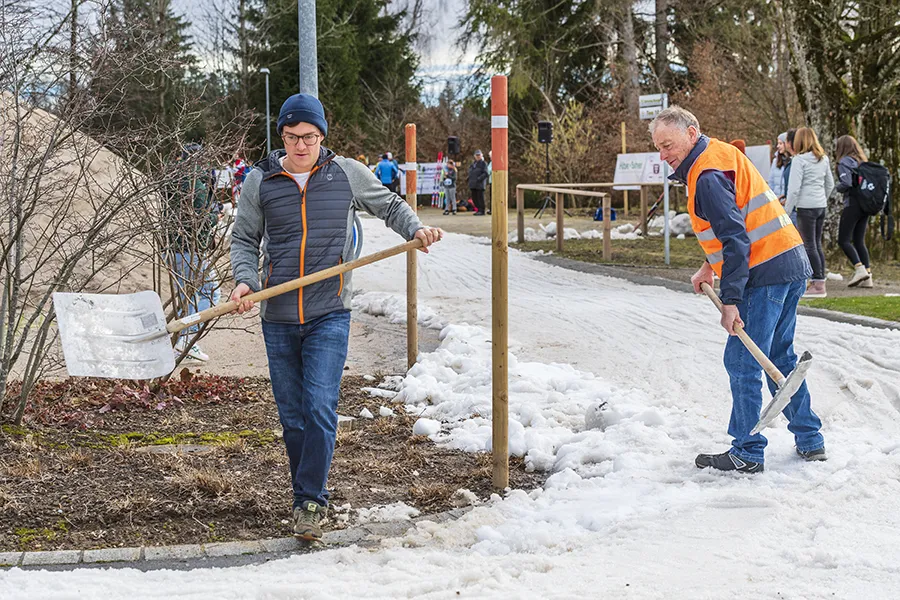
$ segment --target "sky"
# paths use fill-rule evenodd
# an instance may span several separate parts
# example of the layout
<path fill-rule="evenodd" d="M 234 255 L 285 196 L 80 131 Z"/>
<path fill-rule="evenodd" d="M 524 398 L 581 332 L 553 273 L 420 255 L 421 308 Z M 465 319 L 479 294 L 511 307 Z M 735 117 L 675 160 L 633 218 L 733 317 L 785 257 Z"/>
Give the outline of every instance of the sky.
<path fill-rule="evenodd" d="M 457 46 L 458 31 L 456 27 L 465 10 L 466 0 L 424 0 L 423 11 L 424 26 L 416 47 L 420 60 L 418 74 L 423 80 L 423 98 L 427 101 L 435 98 L 443 88 L 446 81 L 463 78 L 473 71 L 477 56 L 473 49 L 464 54 Z M 192 35 L 199 37 L 210 10 L 217 6 L 226 6 L 235 2 L 228 0 L 174 0 L 174 9 L 192 22 Z M 400 10 L 409 4 L 412 0 L 391 0 L 390 10 Z"/>

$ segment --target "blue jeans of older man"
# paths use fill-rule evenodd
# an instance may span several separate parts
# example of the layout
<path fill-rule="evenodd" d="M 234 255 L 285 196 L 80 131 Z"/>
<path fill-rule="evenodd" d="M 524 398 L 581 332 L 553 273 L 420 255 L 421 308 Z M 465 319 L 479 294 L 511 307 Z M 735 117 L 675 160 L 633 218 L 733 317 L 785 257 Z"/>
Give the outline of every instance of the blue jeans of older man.
<path fill-rule="evenodd" d="M 337 411 L 340 383 L 348 348 L 350 317 L 350 311 L 335 311 L 303 324 L 276 323 L 263 320 L 262 324 L 273 391 L 283 431 L 283 437 L 289 459 L 295 507 L 299 507 L 304 501 L 313 501 L 323 507 L 328 505 L 329 494 L 326 485 L 334 450 L 338 420 Z"/>
<path fill-rule="evenodd" d="M 746 289 L 738 308 L 748 335 L 772 361 L 785 376 L 795 368 L 797 360 L 793 347 L 798 302 L 805 290 L 805 280 Z M 762 404 L 762 368 L 738 338 L 731 335 L 726 345 L 724 363 L 730 378 L 733 403 L 728 433 L 734 438 L 731 453 L 744 460 L 764 463 L 764 450 L 768 441 L 762 434 L 750 435 L 760 416 Z M 810 395 L 805 381 L 782 412 L 788 420 L 788 428 L 794 435 L 797 448 L 804 452 L 824 447 L 824 438 L 820 432 L 821 422 L 810 406 Z M 773 381 L 766 377 L 770 392 L 774 395 L 777 389 Z"/>

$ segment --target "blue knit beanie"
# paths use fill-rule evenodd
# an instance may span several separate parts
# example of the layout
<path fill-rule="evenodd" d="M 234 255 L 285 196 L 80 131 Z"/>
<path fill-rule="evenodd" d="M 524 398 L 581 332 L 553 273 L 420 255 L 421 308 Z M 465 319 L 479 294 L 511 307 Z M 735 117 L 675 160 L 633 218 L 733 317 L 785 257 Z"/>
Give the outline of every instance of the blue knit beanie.
<path fill-rule="evenodd" d="M 289 97 L 282 105 L 277 122 L 277 134 L 280 136 L 284 127 L 304 122 L 315 126 L 321 131 L 323 135 L 327 135 L 327 122 L 325 118 L 324 109 L 320 101 L 315 96 L 300 93 Z"/>

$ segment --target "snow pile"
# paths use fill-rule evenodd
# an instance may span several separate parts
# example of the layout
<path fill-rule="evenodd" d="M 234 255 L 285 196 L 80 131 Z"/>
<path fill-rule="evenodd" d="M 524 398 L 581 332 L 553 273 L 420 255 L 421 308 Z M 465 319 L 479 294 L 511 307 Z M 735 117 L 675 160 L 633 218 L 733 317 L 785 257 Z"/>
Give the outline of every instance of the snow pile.
<path fill-rule="evenodd" d="M 398 502 L 386 505 L 377 505 L 370 508 L 365 508 L 357 510 L 357 522 L 361 524 L 376 523 L 407 520 L 419 516 L 420 511 L 402 502 Z"/>
<path fill-rule="evenodd" d="M 536 230 L 531 227 L 526 227 L 524 231 L 525 242 L 545 241 L 556 238 L 557 227 L 555 222 L 551 222 L 547 225 L 539 224 L 540 229 Z M 627 240 L 640 239 L 641 236 L 635 232 L 635 227 L 631 224 L 624 224 L 611 229 L 611 240 Z M 603 235 L 602 231 L 597 229 L 592 229 L 580 232 L 573 228 L 566 227 L 565 232 L 564 239 L 602 239 Z M 509 234 L 508 243 L 518 243 L 518 233 L 513 229 Z"/>
<path fill-rule="evenodd" d="M 441 422 L 436 420 L 425 418 L 419 418 L 415 423 L 413 427 L 413 435 L 431 436 L 437 434 L 440 430 L 441 426 Z"/>
<path fill-rule="evenodd" d="M 353 296 L 351 303 L 352 308 L 377 316 L 386 316 L 391 323 L 406 323 L 407 313 L 406 300 L 397 296 L 380 292 L 361 292 Z M 447 324 L 436 313 L 427 306 L 418 305 L 418 323 L 426 328 L 441 329 Z"/>
<path fill-rule="evenodd" d="M 360 390 L 367 393 L 373 397 L 390 399 L 394 398 L 398 393 L 395 391 L 380 388 L 364 387 Z"/>
<path fill-rule="evenodd" d="M 599 432 L 583 431 L 586 409 L 601 402 L 614 402 L 622 423 L 627 423 L 631 433 L 657 437 L 649 429 L 661 426 L 669 409 L 664 407 L 647 409 L 645 393 L 632 389 L 621 389 L 567 364 L 520 363 L 515 354 L 509 354 L 509 448 L 510 454 L 523 457 L 529 470 L 554 470 L 579 465 L 591 453 L 587 471 L 595 471 L 594 463 L 612 459 L 609 449 L 597 452 L 596 445 L 604 446 Z M 491 449 L 491 411 L 492 403 L 490 334 L 479 327 L 452 324 L 440 332 L 441 345 L 435 352 L 423 354 L 407 375 L 397 399 L 406 403 L 408 412 L 444 423 L 446 430 L 432 435 L 434 441 L 453 448 L 468 451 L 486 451 Z"/>
<path fill-rule="evenodd" d="M 670 235 L 675 236 L 693 234 L 689 213 L 681 213 L 679 214 L 674 211 L 669 211 L 669 221 Z M 652 218 L 648 223 L 648 228 L 651 236 L 655 233 L 653 230 L 664 230 L 664 216 L 661 214 Z"/>

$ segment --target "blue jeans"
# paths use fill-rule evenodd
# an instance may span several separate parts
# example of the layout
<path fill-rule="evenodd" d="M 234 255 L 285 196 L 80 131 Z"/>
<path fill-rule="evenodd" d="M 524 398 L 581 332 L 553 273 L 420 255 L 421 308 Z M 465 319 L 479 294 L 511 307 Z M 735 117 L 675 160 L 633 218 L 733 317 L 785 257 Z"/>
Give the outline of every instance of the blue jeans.
<path fill-rule="evenodd" d="M 194 253 L 173 253 L 167 256 L 169 267 L 173 269 L 177 293 L 184 298 L 192 287 L 195 291 L 187 301 L 190 313 L 195 313 L 210 308 L 219 302 L 221 294 L 216 272 L 206 259 Z M 185 342 L 188 336 L 195 333 L 199 328 L 198 324 L 181 331 L 179 342 Z M 205 275 L 204 283 L 198 288 L 196 287 L 198 280 Z M 188 315 L 178 315 L 179 319 Z"/>
<path fill-rule="evenodd" d="M 329 494 L 326 485 L 334 450 L 338 420 L 337 411 L 340 384 L 348 348 L 350 321 L 350 311 L 335 311 L 303 324 L 291 324 L 262 321 L 271 381 L 290 465 L 295 508 L 307 501 L 314 501 L 321 506 L 327 506 Z"/>
<path fill-rule="evenodd" d="M 745 289 L 742 302 L 738 307 L 747 334 L 786 376 L 796 367 L 797 359 L 793 347 L 798 302 L 805 290 L 805 280 Z M 762 405 L 761 378 L 762 368 L 738 338 L 732 335 L 726 344 L 724 363 L 730 378 L 733 403 L 728 433 L 734 438 L 731 453 L 742 459 L 757 462 L 764 462 L 764 450 L 768 442 L 762 434 L 748 435 L 759 419 Z M 788 428 L 794 435 L 797 448 L 805 452 L 824 447 L 824 439 L 820 432 L 821 421 L 811 409 L 808 388 L 804 381 L 782 413 L 789 420 Z M 766 377 L 770 392 L 774 395 L 776 391 L 775 383 Z"/>

